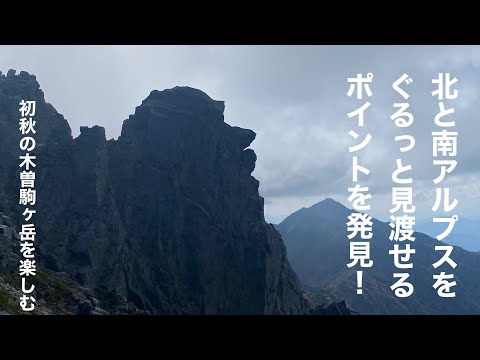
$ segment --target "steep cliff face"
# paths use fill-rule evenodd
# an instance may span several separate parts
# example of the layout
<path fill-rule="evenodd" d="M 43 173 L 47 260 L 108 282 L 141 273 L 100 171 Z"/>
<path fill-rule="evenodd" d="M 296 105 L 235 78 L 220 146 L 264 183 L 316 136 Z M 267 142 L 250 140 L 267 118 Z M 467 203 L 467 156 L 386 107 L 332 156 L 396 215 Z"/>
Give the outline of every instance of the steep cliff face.
<path fill-rule="evenodd" d="M 1 168 L 2 183 L 11 184 L 1 197 L 5 204 L 13 204 L 19 194 L 12 173 L 18 161 L 18 103 L 22 97 L 37 101 L 37 137 L 41 139 L 37 154 L 39 251 L 45 264 L 53 270 L 67 272 L 81 284 L 93 288 L 102 287 L 114 290 L 142 308 L 154 313 L 303 313 L 307 310 L 298 281 L 288 262 L 284 245 L 278 232 L 263 220 L 263 200 L 258 193 L 258 181 L 251 176 L 256 160 L 254 151 L 247 148 L 256 137 L 253 131 L 229 126 L 223 119 L 224 103 L 213 100 L 199 90 L 183 87 L 162 91 L 153 91 L 124 123 L 120 139 L 106 141 L 104 129 L 97 126 L 90 128 L 82 127 L 80 137 L 72 139 L 67 122 L 45 101 L 34 76 L 13 76 L 0 81 L 0 151 L 12 157 L 6 170 Z M 28 93 L 17 84 L 26 82 L 33 93 Z M 4 139 L 13 133 L 15 138 L 5 146 Z"/>
<path fill-rule="evenodd" d="M 19 104 L 20 100 L 35 100 L 37 109 L 38 121 L 36 125 L 37 133 L 35 137 L 38 149 L 47 144 L 71 142 L 71 130 L 66 120 L 49 104 L 45 102 L 44 95 L 35 77 L 23 71 L 16 75 L 15 70 L 9 70 L 6 75 L 0 72 L 0 189 L 0 211 L 11 212 L 15 215 L 16 203 L 18 199 L 18 191 L 19 155 L 21 155 L 19 148 L 19 142 L 21 138 L 18 122 L 20 117 Z"/>
<path fill-rule="evenodd" d="M 256 136 L 252 131 L 229 126 L 223 120 L 224 103 L 213 100 L 199 90 L 178 87 L 160 92 L 155 90 L 124 124 L 120 138 L 109 143 L 110 171 L 117 206 L 126 231 L 126 251 L 139 261 L 127 262 L 124 269 L 127 291 L 147 306 L 168 312 L 182 311 L 208 313 L 287 313 L 300 311 L 300 293 L 296 278 L 288 265 L 282 240 L 274 228 L 264 222 L 263 215 L 263 200 L 258 194 L 258 181 L 251 176 L 256 160 L 253 150 L 247 148 Z"/>

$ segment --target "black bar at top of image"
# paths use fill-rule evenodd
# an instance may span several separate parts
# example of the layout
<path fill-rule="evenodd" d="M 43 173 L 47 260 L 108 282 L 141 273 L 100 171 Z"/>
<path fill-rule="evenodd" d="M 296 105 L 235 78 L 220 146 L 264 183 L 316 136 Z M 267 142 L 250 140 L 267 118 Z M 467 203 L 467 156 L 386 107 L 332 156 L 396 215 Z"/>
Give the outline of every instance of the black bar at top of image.
<path fill-rule="evenodd" d="M 449 10 L 439 6 L 433 7 L 424 13 L 407 3 L 385 4 L 381 6 L 362 2 L 356 5 L 346 3 L 320 2 L 313 5 L 294 3 L 277 4 L 268 6 L 240 4 L 235 5 L 221 4 L 212 5 L 203 4 L 189 5 L 181 3 L 175 8 L 170 4 L 157 8 L 135 4 L 123 9 L 119 4 L 113 9 L 84 6 L 62 14 L 57 14 L 49 9 L 34 9 L 3 11 L 0 39 L 0 45 L 29 44 L 127 45 L 184 44 L 191 45 L 214 44 L 256 44 L 343 45 L 391 44 L 400 45 L 419 45 L 480 44 L 480 34 L 473 10 L 460 15 L 454 3 Z"/>

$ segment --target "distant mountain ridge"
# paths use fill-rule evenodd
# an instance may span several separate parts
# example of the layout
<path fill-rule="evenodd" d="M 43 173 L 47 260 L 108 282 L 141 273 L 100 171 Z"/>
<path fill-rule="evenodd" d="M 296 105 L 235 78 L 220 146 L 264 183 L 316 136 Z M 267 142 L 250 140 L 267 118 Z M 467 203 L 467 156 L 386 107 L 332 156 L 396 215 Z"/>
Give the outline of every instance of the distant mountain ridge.
<path fill-rule="evenodd" d="M 412 256 L 414 267 L 410 272 L 410 279 L 415 287 L 415 293 L 407 299 L 398 299 L 390 289 L 393 279 L 392 275 L 395 271 L 393 264 L 393 258 L 387 251 L 393 247 L 392 242 L 388 239 L 391 229 L 387 223 L 373 219 L 373 237 L 371 241 L 371 257 L 374 263 L 372 268 L 364 269 L 363 295 L 356 295 L 356 276 L 355 269 L 350 269 L 345 265 L 350 262 L 346 223 L 351 210 L 332 199 L 327 199 L 307 208 L 303 208 L 293 213 L 277 226 L 287 247 L 287 255 L 294 269 L 305 287 L 343 298 L 352 309 L 362 314 L 480 314 L 480 253 L 470 252 L 455 246 L 451 257 L 459 264 L 453 271 L 458 284 L 455 288 L 457 297 L 453 299 L 439 298 L 433 286 L 433 273 L 443 268 L 435 269 L 431 265 L 439 259 L 433 248 L 441 242 L 421 233 L 415 233 L 416 239 L 413 245 L 417 252 Z"/>

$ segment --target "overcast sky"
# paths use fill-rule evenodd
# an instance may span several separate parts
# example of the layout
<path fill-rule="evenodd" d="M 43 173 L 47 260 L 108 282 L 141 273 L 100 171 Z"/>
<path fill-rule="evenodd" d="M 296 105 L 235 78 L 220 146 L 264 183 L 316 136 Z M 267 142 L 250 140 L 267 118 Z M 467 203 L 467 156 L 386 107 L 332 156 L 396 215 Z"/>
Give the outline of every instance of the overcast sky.
<path fill-rule="evenodd" d="M 258 157 L 254 176 L 260 180 L 260 193 L 265 199 L 266 220 L 277 223 L 297 209 L 308 206 L 329 196 L 347 205 L 347 189 L 351 184 L 351 155 L 347 149 L 356 143 L 348 133 L 352 128 L 362 136 L 369 132 L 373 137 L 368 146 L 359 153 L 361 164 L 370 168 L 371 174 L 361 183 L 369 185 L 373 196 L 371 214 L 383 220 L 387 219 L 391 201 L 392 173 L 397 158 L 402 158 L 405 164 L 412 164 L 418 217 L 427 219 L 433 217 L 434 189 L 433 182 L 437 169 L 432 164 L 432 131 L 437 131 L 433 119 L 438 110 L 438 100 L 429 93 L 434 89 L 430 80 L 440 72 L 449 72 L 458 79 L 458 100 L 448 100 L 447 105 L 454 107 L 458 134 L 458 166 L 448 178 L 451 194 L 458 199 L 457 213 L 462 216 L 477 217 L 480 194 L 479 136 L 480 126 L 478 115 L 480 80 L 480 47 L 472 46 L 158 46 L 0 46 L 0 69 L 5 73 L 8 69 L 25 70 L 36 75 L 48 101 L 69 120 L 74 136 L 78 136 L 80 126 L 105 126 L 108 139 L 118 137 L 123 122 L 152 90 L 184 85 L 201 89 L 214 99 L 226 101 L 225 122 L 254 130 L 258 135 L 252 146 Z M 347 77 L 373 72 L 371 107 L 366 114 L 366 128 L 360 129 L 345 114 L 359 107 L 360 102 L 345 95 L 348 89 Z M 414 124 L 405 130 L 397 129 L 390 117 L 393 113 L 393 102 L 403 102 L 390 85 L 405 72 L 414 80 L 405 88 L 410 94 L 410 110 L 415 116 Z M 394 137 L 403 133 L 415 135 L 416 147 L 407 154 L 401 154 Z"/>

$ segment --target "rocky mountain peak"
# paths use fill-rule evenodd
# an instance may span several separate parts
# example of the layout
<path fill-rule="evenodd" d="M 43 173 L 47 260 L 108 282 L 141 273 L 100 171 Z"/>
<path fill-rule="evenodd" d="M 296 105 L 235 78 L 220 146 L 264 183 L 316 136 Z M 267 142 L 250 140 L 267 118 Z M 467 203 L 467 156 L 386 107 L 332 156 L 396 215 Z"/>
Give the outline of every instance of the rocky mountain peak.
<path fill-rule="evenodd" d="M 434 248 L 441 242 L 419 232 L 415 232 L 413 264 L 409 280 L 415 287 L 415 292 L 408 298 L 396 297 L 390 287 L 394 282 L 393 274 L 399 271 L 394 265 L 393 257 L 389 252 L 396 243 L 389 239 L 392 228 L 386 223 L 373 218 L 373 237 L 369 240 L 373 267 L 364 270 L 362 296 L 357 295 L 356 269 L 345 266 L 351 261 L 347 226 L 348 216 L 352 211 L 341 204 L 331 200 L 325 200 L 311 207 L 295 212 L 277 226 L 286 244 L 289 258 L 305 288 L 314 293 L 328 294 L 345 300 L 350 307 L 361 314 L 480 314 L 480 306 L 477 300 L 480 296 L 480 290 L 477 286 L 480 266 L 480 254 L 466 251 L 454 246 L 453 259 L 459 264 L 453 271 L 459 285 L 456 289 L 456 298 L 447 299 L 438 296 L 433 286 L 433 275 L 445 269 L 436 269 L 431 265 L 440 259 Z"/>
<path fill-rule="evenodd" d="M 213 113 L 217 112 L 223 115 L 225 107 L 224 101 L 217 101 L 210 98 L 207 94 L 200 90 L 186 86 L 178 86 L 173 88 L 160 91 L 158 90 L 153 90 L 147 98 L 142 102 L 142 106 L 150 106 L 160 108 L 164 107 L 169 108 L 176 108 L 181 111 L 193 111 L 196 113 L 208 112 Z"/>
<path fill-rule="evenodd" d="M 0 90 L 4 92 L 7 96 L 22 96 L 27 97 L 32 99 L 43 99 L 43 92 L 40 88 L 39 84 L 36 80 L 36 75 L 30 75 L 27 71 L 22 71 L 17 75 L 15 69 L 9 69 L 6 75 L 0 72 Z"/>
<path fill-rule="evenodd" d="M 65 272 L 81 285 L 93 289 L 106 289 L 122 296 L 139 308 L 152 313 L 276 314 L 305 313 L 308 309 L 298 280 L 288 262 L 284 245 L 278 232 L 263 220 L 263 201 L 258 192 L 258 181 L 250 175 L 255 167 L 256 156 L 253 150 L 247 148 L 256 137 L 253 131 L 230 126 L 224 122 L 224 102 L 213 100 L 200 90 L 184 87 L 152 92 L 123 124 L 121 136 L 116 140 L 105 141 L 105 130 L 99 126 L 81 127 L 79 136 L 73 139 L 67 122 L 44 98 L 35 78 L 23 72 L 17 75 L 12 71 L 0 78 L 0 151 L 6 159 L 0 167 L 0 185 L 0 204 L 15 204 L 17 194 L 15 181 L 18 141 L 18 100 L 23 97 L 37 101 L 38 137 L 42 145 L 38 150 L 38 206 L 37 211 L 39 260 L 51 270 Z M 17 213 L 13 205 L 8 211 Z"/>
<path fill-rule="evenodd" d="M 145 134 L 149 133 L 153 136 L 157 136 L 159 132 L 168 130 L 181 125 L 211 127 L 219 126 L 223 121 L 224 102 L 212 100 L 208 95 L 201 91 L 190 87 L 176 87 L 161 91 L 155 90 L 136 108 L 135 114 L 130 116 L 123 124 L 121 136 L 135 138 L 139 136 L 143 138 Z M 186 123 L 193 120 L 196 124 Z M 179 123 L 170 123 L 173 120 Z"/>
<path fill-rule="evenodd" d="M 82 126 L 80 128 L 80 135 L 81 137 L 93 139 L 97 141 L 106 141 L 105 128 L 96 125 L 92 127 Z"/>

